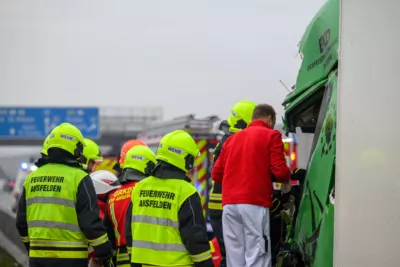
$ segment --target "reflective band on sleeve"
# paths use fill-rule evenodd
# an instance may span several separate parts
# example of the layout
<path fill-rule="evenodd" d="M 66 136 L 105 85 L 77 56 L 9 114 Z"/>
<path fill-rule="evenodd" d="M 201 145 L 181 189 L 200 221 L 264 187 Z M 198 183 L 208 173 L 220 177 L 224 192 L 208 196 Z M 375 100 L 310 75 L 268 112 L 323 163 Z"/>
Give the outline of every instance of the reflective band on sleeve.
<path fill-rule="evenodd" d="M 172 220 L 171 219 L 154 217 L 150 216 L 142 215 L 133 215 L 132 218 L 132 222 L 138 222 L 152 224 L 163 226 L 167 226 L 171 227 L 175 229 L 179 229 L 179 223 Z"/>
<path fill-rule="evenodd" d="M 30 241 L 28 236 L 24 237 L 21 236 L 22 241 L 25 243 L 31 242 Z"/>
<path fill-rule="evenodd" d="M 199 254 L 195 255 L 191 255 L 192 260 L 195 262 L 201 262 L 208 259 L 212 257 L 212 256 L 210 251 L 206 251 L 206 252 Z"/>
<path fill-rule="evenodd" d="M 215 250 L 214 245 L 212 241 L 209 241 L 210 247 L 211 254 L 212 253 L 216 251 Z"/>
<path fill-rule="evenodd" d="M 212 210 L 223 210 L 222 204 L 220 203 L 214 203 L 210 201 L 208 204 L 208 208 Z"/>
<path fill-rule="evenodd" d="M 28 206 L 32 204 L 39 204 L 37 203 L 44 204 L 53 204 L 67 206 L 75 208 L 75 205 L 74 201 L 60 198 L 54 197 L 35 197 L 26 200 L 26 205 Z"/>
<path fill-rule="evenodd" d="M 101 245 L 107 242 L 108 241 L 108 237 L 107 234 L 105 234 L 103 235 L 98 238 L 93 240 L 89 240 L 90 245 L 94 247 L 97 246 Z"/>
<path fill-rule="evenodd" d="M 211 194 L 210 196 L 210 200 L 217 200 L 221 201 L 222 199 L 222 195 L 220 194 Z"/>
<path fill-rule="evenodd" d="M 58 241 L 36 241 L 32 240 L 30 244 L 32 246 L 42 246 L 61 247 L 71 247 L 69 246 L 76 247 L 86 247 L 89 245 L 85 242 L 76 242 Z"/>
<path fill-rule="evenodd" d="M 87 259 L 88 257 L 88 252 L 87 248 L 65 248 L 64 250 L 59 248 L 53 249 L 55 248 L 47 247 L 35 247 L 31 246 L 29 250 L 29 257 L 36 258 L 42 258 L 47 259 L 45 258 L 74 259 Z"/>
<path fill-rule="evenodd" d="M 81 231 L 78 225 L 64 223 L 62 222 L 56 222 L 40 220 L 35 220 L 33 221 L 29 221 L 28 223 L 28 227 L 31 228 L 37 227 L 50 228 L 54 228 L 59 229 L 72 231 L 81 232 Z"/>
<path fill-rule="evenodd" d="M 163 244 L 146 241 L 137 240 L 133 240 L 132 245 L 132 247 L 140 248 L 144 248 L 156 250 L 161 251 L 181 251 L 185 252 L 187 251 L 186 247 L 182 244 Z"/>
<path fill-rule="evenodd" d="M 122 254 L 117 254 L 117 261 L 131 260 L 130 259 L 129 255 L 128 253 L 124 253 Z"/>
<path fill-rule="evenodd" d="M 112 221 L 114 225 L 114 229 L 115 237 L 117 241 L 117 246 L 119 246 L 121 245 L 120 242 L 121 241 L 120 234 L 118 230 L 118 222 L 115 215 L 114 204 L 113 202 L 110 206 L 110 211 L 112 219 Z"/>

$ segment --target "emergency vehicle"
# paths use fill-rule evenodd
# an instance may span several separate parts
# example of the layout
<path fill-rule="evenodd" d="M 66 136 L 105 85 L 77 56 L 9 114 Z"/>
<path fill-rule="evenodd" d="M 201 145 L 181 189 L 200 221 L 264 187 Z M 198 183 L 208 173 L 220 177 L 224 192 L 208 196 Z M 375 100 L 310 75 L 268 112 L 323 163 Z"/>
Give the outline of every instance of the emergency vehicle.
<path fill-rule="evenodd" d="M 297 160 L 297 139 L 295 134 L 293 133 L 288 133 L 288 136 L 282 138 L 282 139 L 284 146 L 284 151 L 287 164 L 290 168 L 292 171 L 298 167 Z"/>
<path fill-rule="evenodd" d="M 31 162 L 21 162 L 21 163 L 17 172 L 15 182 L 12 193 L 11 193 L 15 200 L 15 201 L 12 207 L 12 212 L 16 212 L 18 202 L 19 198 L 22 193 L 25 180 L 29 174 L 37 169 L 36 165 L 33 163 L 31 163 L 35 160 L 31 160 Z"/>
<path fill-rule="evenodd" d="M 103 156 L 103 161 L 102 161 L 98 163 L 94 166 L 94 171 L 105 170 L 109 171 L 116 175 L 118 174 L 114 168 L 114 167 L 118 162 L 118 156 L 114 156 L 110 155 L 111 156 Z"/>
<path fill-rule="evenodd" d="M 200 151 L 200 156 L 195 159 L 194 168 L 190 171 L 188 175 L 191 179 L 193 184 L 197 189 L 202 199 L 203 209 L 205 216 L 207 215 L 207 205 L 208 193 L 210 190 L 210 167 L 212 163 L 213 153 L 215 147 L 218 142 L 218 132 L 214 130 L 214 124 L 221 120 L 216 116 L 211 116 L 200 119 L 191 114 L 186 116 L 179 117 L 171 120 L 154 124 L 148 127 L 138 135 L 137 139 L 144 142 L 156 153 L 161 138 L 166 134 L 175 130 L 186 130 L 193 138 L 195 140 Z"/>

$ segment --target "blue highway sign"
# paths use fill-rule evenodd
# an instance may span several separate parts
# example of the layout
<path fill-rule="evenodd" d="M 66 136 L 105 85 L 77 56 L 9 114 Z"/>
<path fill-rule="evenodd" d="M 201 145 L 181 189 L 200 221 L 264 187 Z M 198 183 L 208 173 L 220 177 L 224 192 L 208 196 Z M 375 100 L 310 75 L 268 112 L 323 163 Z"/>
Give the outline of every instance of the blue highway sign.
<path fill-rule="evenodd" d="M 80 108 L 73 107 L 69 108 L 56 108 L 48 107 L 44 108 L 28 107 L 0 107 L 0 139 L 44 139 L 51 131 L 54 127 L 64 122 L 68 122 L 78 127 L 81 131 L 84 137 L 96 139 L 100 137 L 99 120 L 99 108 L 88 108 L 84 107 Z"/>

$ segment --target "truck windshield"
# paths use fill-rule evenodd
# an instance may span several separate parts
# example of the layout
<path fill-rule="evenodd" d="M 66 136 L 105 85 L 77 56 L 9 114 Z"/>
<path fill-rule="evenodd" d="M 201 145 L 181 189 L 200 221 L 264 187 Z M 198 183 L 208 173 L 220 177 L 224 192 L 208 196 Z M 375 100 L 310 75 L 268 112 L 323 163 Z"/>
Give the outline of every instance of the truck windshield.
<path fill-rule="evenodd" d="M 319 111 L 318 119 L 315 128 L 314 136 L 312 145 L 311 150 L 311 155 L 315 148 L 319 138 L 322 128 L 327 112 L 329 106 L 330 100 L 332 94 L 333 88 L 332 86 L 325 86 L 325 90 Z"/>

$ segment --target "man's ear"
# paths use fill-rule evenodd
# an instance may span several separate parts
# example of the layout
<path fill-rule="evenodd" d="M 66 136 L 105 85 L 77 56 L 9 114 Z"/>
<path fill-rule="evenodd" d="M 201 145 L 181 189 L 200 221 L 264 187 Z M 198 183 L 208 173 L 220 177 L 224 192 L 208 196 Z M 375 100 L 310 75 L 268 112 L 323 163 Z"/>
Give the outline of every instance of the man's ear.
<path fill-rule="evenodd" d="M 275 124 L 275 120 L 273 116 L 271 115 L 270 115 L 266 118 L 268 118 L 268 123 L 272 129 L 273 127 L 274 129 Z"/>
<path fill-rule="evenodd" d="M 268 116 L 267 117 L 267 122 L 272 128 L 273 119 L 272 121 L 272 116 L 270 115 Z"/>

